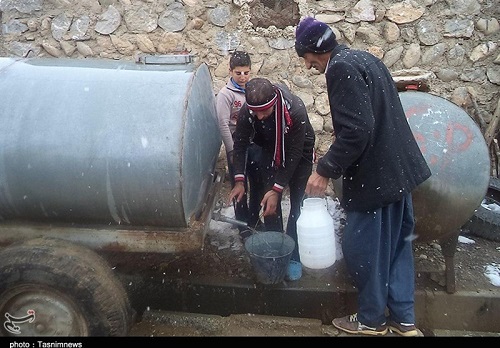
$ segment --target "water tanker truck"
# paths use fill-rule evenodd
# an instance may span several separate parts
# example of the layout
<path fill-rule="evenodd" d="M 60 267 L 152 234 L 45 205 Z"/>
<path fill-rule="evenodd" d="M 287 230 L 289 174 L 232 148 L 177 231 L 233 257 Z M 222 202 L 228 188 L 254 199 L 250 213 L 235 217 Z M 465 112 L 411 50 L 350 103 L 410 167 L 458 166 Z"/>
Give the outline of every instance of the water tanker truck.
<path fill-rule="evenodd" d="M 214 199 L 222 181 L 216 168 L 221 142 L 216 119 L 214 95 L 210 73 L 205 64 L 194 66 L 189 55 L 155 57 L 155 63 L 111 60 L 41 59 L 0 58 L 0 254 L 0 316 L 6 320 L 0 328 L 0 335 L 25 336 L 90 336 L 127 335 L 135 314 L 124 287 L 98 251 L 157 253 L 181 253 L 201 249 L 211 216 Z"/>

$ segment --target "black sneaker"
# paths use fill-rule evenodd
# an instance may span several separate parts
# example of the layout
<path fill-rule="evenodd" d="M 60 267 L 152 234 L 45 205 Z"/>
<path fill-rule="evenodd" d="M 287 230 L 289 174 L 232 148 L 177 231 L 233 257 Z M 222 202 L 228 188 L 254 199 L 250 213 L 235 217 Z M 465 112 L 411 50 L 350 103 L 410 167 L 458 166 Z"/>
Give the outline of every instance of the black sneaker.
<path fill-rule="evenodd" d="M 389 321 L 388 326 L 390 331 L 398 334 L 405 337 L 414 337 L 419 335 L 418 331 L 415 325 L 410 323 L 398 323 L 393 321 Z"/>
<path fill-rule="evenodd" d="M 385 323 L 377 327 L 370 327 L 360 323 L 357 319 L 357 313 L 343 317 L 334 319 L 333 318 L 332 324 L 337 328 L 343 331 L 351 334 L 368 335 L 374 335 L 378 336 L 387 334 L 388 329 Z"/>

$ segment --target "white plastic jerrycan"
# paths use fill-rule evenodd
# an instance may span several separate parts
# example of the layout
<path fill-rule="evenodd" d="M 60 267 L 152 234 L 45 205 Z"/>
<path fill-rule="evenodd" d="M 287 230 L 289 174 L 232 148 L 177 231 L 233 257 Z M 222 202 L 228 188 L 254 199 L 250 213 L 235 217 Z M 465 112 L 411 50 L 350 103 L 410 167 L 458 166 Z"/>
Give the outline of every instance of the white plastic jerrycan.
<path fill-rule="evenodd" d="M 332 266 L 336 260 L 336 243 L 333 219 L 327 209 L 326 200 L 323 198 L 306 198 L 303 202 L 300 215 L 297 221 L 298 244 L 300 259 L 303 266 L 312 269 L 323 269 Z"/>

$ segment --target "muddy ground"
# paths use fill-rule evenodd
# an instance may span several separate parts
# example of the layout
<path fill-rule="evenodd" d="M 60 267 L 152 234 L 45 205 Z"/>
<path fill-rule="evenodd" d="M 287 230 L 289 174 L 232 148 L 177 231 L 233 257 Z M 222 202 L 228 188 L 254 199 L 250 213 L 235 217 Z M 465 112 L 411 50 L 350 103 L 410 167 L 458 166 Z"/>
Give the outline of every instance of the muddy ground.
<path fill-rule="evenodd" d="M 136 336 L 296 336 L 339 335 L 330 325 L 322 325 L 317 319 L 277 318 L 247 314 L 239 314 L 224 318 L 194 314 L 188 318 L 172 313 L 165 316 L 154 312 L 145 314 L 142 322 L 138 322 L 132 330 L 131 335 Z M 237 228 L 228 224 L 223 230 L 218 225 L 208 233 L 203 251 L 195 255 L 178 255 L 159 263 L 145 256 L 141 260 L 145 265 L 152 264 L 167 277 L 189 278 L 194 275 L 218 278 L 256 279 L 248 254 L 238 236 Z M 500 243 L 470 235 L 467 230 L 462 230 L 454 257 L 457 290 L 465 289 L 494 290 L 499 288 L 485 274 L 487 265 L 500 266 Z M 446 291 L 444 274 L 439 272 L 445 269 L 444 259 L 439 243 L 435 241 L 423 243 L 414 243 L 414 249 L 417 283 L 423 283 L 431 290 Z M 225 187 L 221 193 L 221 200 L 227 193 L 229 188 Z"/>

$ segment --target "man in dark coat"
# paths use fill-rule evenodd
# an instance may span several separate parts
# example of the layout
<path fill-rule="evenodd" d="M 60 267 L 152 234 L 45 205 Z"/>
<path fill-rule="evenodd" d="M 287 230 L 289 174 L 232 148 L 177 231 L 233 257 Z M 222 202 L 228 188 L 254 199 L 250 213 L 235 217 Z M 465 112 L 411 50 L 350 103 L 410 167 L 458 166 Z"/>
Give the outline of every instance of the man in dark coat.
<path fill-rule="evenodd" d="M 262 78 L 254 78 L 247 83 L 245 91 L 246 102 L 240 110 L 234 137 L 233 161 L 236 184 L 230 193 L 228 202 L 235 198 L 239 201 L 244 196 L 245 190 L 243 183 L 245 178 L 245 153 L 251 141 L 262 147 L 262 155 L 257 167 L 264 172 L 260 176 L 264 180 L 261 190 L 264 223 L 266 231 L 283 231 L 281 199 L 284 188 L 288 186 L 290 191 L 290 211 L 286 229 L 286 233 L 295 240 L 295 244 L 287 274 L 288 280 L 295 280 L 300 278 L 302 272 L 297 241 L 296 221 L 300 213 L 300 206 L 303 199 L 307 180 L 312 171 L 314 156 L 315 133 L 310 123 L 305 105 L 299 97 L 292 94 L 285 85 L 273 85 L 269 80 Z"/>
<path fill-rule="evenodd" d="M 342 239 L 342 249 L 347 268 L 358 290 L 358 313 L 333 320 L 333 325 L 339 329 L 352 334 L 384 335 L 390 330 L 404 336 L 416 336 L 418 332 L 415 325 L 414 302 L 414 263 L 412 243 L 415 224 L 411 191 L 431 176 L 431 172 L 410 129 L 394 82 L 388 69 L 379 59 L 367 52 L 352 49 L 337 43 L 333 30 L 326 24 L 308 16 L 297 25 L 295 46 L 297 54 L 304 59 L 306 69 L 314 68 L 325 75 L 335 138 L 327 153 L 318 162 L 317 168 L 307 182 L 306 193 L 313 196 L 324 194 L 330 178 L 335 179 L 342 177 L 342 205 L 346 213 L 346 222 Z"/>

